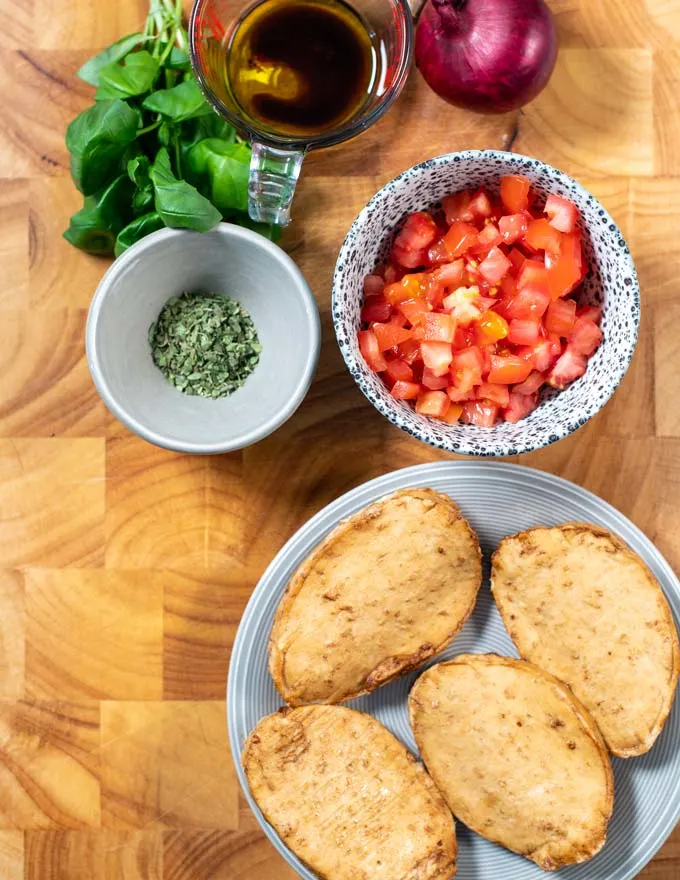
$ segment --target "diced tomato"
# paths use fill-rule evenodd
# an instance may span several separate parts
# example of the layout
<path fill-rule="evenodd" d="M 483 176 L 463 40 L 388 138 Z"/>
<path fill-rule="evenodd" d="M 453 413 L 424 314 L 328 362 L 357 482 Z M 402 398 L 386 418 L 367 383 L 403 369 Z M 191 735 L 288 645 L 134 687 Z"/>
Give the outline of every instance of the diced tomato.
<path fill-rule="evenodd" d="M 397 348 L 397 353 L 399 357 L 411 366 L 421 361 L 420 342 L 414 339 L 410 339 L 405 342 L 400 344 Z"/>
<path fill-rule="evenodd" d="M 453 356 L 453 350 L 451 344 L 444 342 L 430 341 L 426 341 L 421 344 L 421 354 L 424 364 L 428 368 L 436 375 L 440 376 L 445 374 L 449 369 Z"/>
<path fill-rule="evenodd" d="M 527 257 L 517 248 L 512 248 L 509 252 L 508 256 L 513 266 L 514 271 L 518 275 L 527 259 Z"/>
<path fill-rule="evenodd" d="M 533 345 L 539 338 L 540 320 L 522 319 L 515 318 L 509 323 L 508 341 L 514 344 L 525 346 Z"/>
<path fill-rule="evenodd" d="M 514 394 L 529 395 L 536 393 L 541 388 L 545 382 L 545 374 L 535 370 L 532 371 L 524 382 L 514 385 L 512 391 Z"/>
<path fill-rule="evenodd" d="M 560 298 L 551 302 L 547 310 L 545 317 L 545 326 L 547 331 L 562 337 L 567 337 L 573 329 L 576 317 L 576 304 L 574 300 Z"/>
<path fill-rule="evenodd" d="M 451 226 L 444 239 L 445 244 L 448 249 L 450 257 L 453 260 L 467 253 L 477 242 L 477 229 L 472 225 L 458 221 L 456 221 Z"/>
<path fill-rule="evenodd" d="M 580 234 L 576 231 L 567 235 L 563 235 L 559 254 L 556 259 L 552 260 L 548 269 L 548 284 L 551 298 L 556 299 L 569 294 L 580 284 L 584 276 L 584 264 Z"/>
<path fill-rule="evenodd" d="M 502 408 L 508 405 L 510 392 L 506 385 L 483 383 L 475 388 L 477 399 L 489 401 L 496 404 Z"/>
<path fill-rule="evenodd" d="M 514 384 L 523 382 L 528 376 L 532 369 L 531 363 L 516 355 L 507 354 L 502 356 L 496 355 L 491 355 L 491 368 L 488 378 L 489 383 L 506 384 Z"/>
<path fill-rule="evenodd" d="M 578 210 L 572 202 L 556 194 L 550 194 L 546 200 L 545 209 L 545 213 L 548 215 L 550 224 L 556 229 L 563 233 L 571 233 L 575 228 L 578 217 Z"/>
<path fill-rule="evenodd" d="M 423 321 L 424 333 L 424 340 L 429 341 L 436 341 L 452 343 L 454 338 L 456 327 L 456 323 L 454 319 L 450 314 L 430 313 L 424 315 Z"/>
<path fill-rule="evenodd" d="M 602 309 L 597 306 L 592 306 L 588 305 L 577 309 L 577 318 L 584 318 L 592 321 L 599 326 L 602 316 Z"/>
<path fill-rule="evenodd" d="M 534 289 L 538 289 L 547 294 L 548 292 L 548 274 L 543 262 L 538 260 L 525 260 L 517 275 L 517 288 L 520 290 L 527 287 Z"/>
<path fill-rule="evenodd" d="M 363 287 L 364 293 L 366 297 L 375 296 L 379 296 L 382 294 L 385 282 L 381 276 L 375 274 L 371 274 L 364 277 Z"/>
<path fill-rule="evenodd" d="M 463 405 L 455 404 L 451 403 L 445 415 L 441 417 L 444 422 L 451 424 L 457 423 L 460 419 L 460 417 L 463 411 Z"/>
<path fill-rule="evenodd" d="M 435 240 L 437 233 L 437 226 L 431 215 L 425 212 L 416 212 L 409 215 L 395 240 L 395 246 L 402 250 L 420 252 L 427 248 Z M 398 261 L 403 265 L 409 265 L 400 260 Z"/>
<path fill-rule="evenodd" d="M 436 240 L 426 251 L 427 259 L 427 263 L 432 266 L 436 266 L 447 263 L 449 262 L 451 258 L 443 238 Z"/>
<path fill-rule="evenodd" d="M 507 297 L 511 297 L 514 296 L 517 290 L 517 285 L 515 279 L 509 274 L 502 279 L 500 286 L 500 289 L 503 295 Z"/>
<path fill-rule="evenodd" d="M 403 269 L 398 268 L 391 264 L 389 264 L 385 269 L 383 274 L 385 285 L 391 284 L 396 282 L 400 280 L 403 274 Z"/>
<path fill-rule="evenodd" d="M 412 298 L 412 294 L 400 281 L 387 284 L 384 289 L 384 295 L 385 299 L 391 306 L 395 306 L 405 300 Z"/>
<path fill-rule="evenodd" d="M 370 369 L 376 372 L 383 372 L 387 367 L 387 363 L 382 353 L 381 353 L 375 333 L 371 330 L 364 330 L 358 332 L 358 340 L 361 353 Z"/>
<path fill-rule="evenodd" d="M 480 274 L 491 284 L 498 284 L 511 267 L 512 263 L 498 247 L 493 247 L 479 267 Z"/>
<path fill-rule="evenodd" d="M 390 393 L 397 399 L 402 400 L 414 400 L 421 394 L 421 386 L 417 383 L 398 380 L 393 386 Z"/>
<path fill-rule="evenodd" d="M 491 310 L 486 310 L 481 316 L 475 324 L 476 332 L 476 341 L 478 345 L 487 345 L 495 343 L 508 336 L 509 329 L 507 321 L 499 314 L 495 311 Z"/>
<path fill-rule="evenodd" d="M 492 223 L 487 223 L 478 236 L 478 242 L 474 249 L 474 253 L 486 254 L 493 248 L 500 244 L 503 240 L 497 226 Z"/>
<path fill-rule="evenodd" d="M 586 358 L 568 345 L 566 349 L 549 372 L 547 380 L 550 385 L 557 388 L 562 389 L 571 382 L 585 373 L 587 365 Z"/>
<path fill-rule="evenodd" d="M 412 326 L 416 325 L 423 322 L 425 315 L 429 314 L 431 310 L 429 306 L 425 301 L 418 299 L 407 299 L 404 301 L 399 302 L 397 307 L 399 312 L 403 314 Z"/>
<path fill-rule="evenodd" d="M 389 323 L 374 323 L 372 328 L 378 343 L 379 350 L 383 352 L 393 348 L 411 338 L 412 332 L 408 330 Z"/>
<path fill-rule="evenodd" d="M 479 318 L 481 313 L 478 303 L 480 298 L 478 286 L 462 287 L 457 289 L 443 299 L 442 306 L 445 310 L 451 314 L 458 324 L 463 325 L 467 325 Z"/>
<path fill-rule="evenodd" d="M 516 423 L 527 416 L 536 408 L 538 401 L 537 395 L 524 395 L 512 392 L 509 402 L 503 413 L 505 421 L 512 423 Z"/>
<path fill-rule="evenodd" d="M 517 241 L 525 235 L 528 225 L 528 221 L 525 214 L 517 213 L 518 214 L 505 215 L 500 218 L 499 223 L 499 233 L 502 239 L 505 244 L 511 244 Z M 518 255 L 521 252 L 517 251 Z"/>
<path fill-rule="evenodd" d="M 459 391 L 466 392 L 482 382 L 482 374 L 484 367 L 484 357 L 481 348 L 477 346 L 470 346 L 455 353 L 452 358 L 450 371 L 453 384 Z"/>
<path fill-rule="evenodd" d="M 507 175 L 502 178 L 500 186 L 500 193 L 501 199 L 506 209 L 512 214 L 518 213 L 528 209 L 529 205 L 529 195 L 531 186 L 530 182 L 526 177 L 519 175 Z"/>
<path fill-rule="evenodd" d="M 484 189 L 480 189 L 475 193 L 470 202 L 469 208 L 475 218 L 487 218 L 491 216 L 493 212 L 493 207 L 488 194 Z"/>
<path fill-rule="evenodd" d="M 386 374 L 389 379 L 395 382 L 397 381 L 412 382 L 413 380 L 413 372 L 410 366 L 403 360 L 398 357 L 387 362 Z"/>
<path fill-rule="evenodd" d="M 452 402 L 458 403 L 476 399 L 475 387 L 474 386 L 466 390 L 459 390 L 456 386 L 450 385 L 447 390 L 447 394 Z"/>
<path fill-rule="evenodd" d="M 405 327 L 408 322 L 406 318 L 402 313 L 398 312 L 393 312 L 389 319 L 389 323 L 390 323 L 398 327 Z"/>
<path fill-rule="evenodd" d="M 442 390 L 447 388 L 449 384 L 449 377 L 448 372 L 440 376 L 435 375 L 429 368 L 425 367 L 423 370 L 421 381 L 426 388 L 430 390 Z"/>
<path fill-rule="evenodd" d="M 391 253 L 392 260 L 401 266 L 408 269 L 414 269 L 423 266 L 428 262 L 427 249 L 415 250 L 409 248 L 402 244 L 397 240 L 394 244 Z"/>
<path fill-rule="evenodd" d="M 415 408 L 417 413 L 434 417 L 441 418 L 445 416 L 450 404 L 448 396 L 442 391 L 436 390 L 432 391 L 425 391 L 420 394 L 416 402 Z"/>
<path fill-rule="evenodd" d="M 547 309 L 550 302 L 550 298 L 548 294 L 528 286 L 521 289 L 519 289 L 517 293 L 507 305 L 506 310 L 510 319 L 531 319 L 535 320 L 540 319 Z"/>
<path fill-rule="evenodd" d="M 470 207 L 471 195 L 469 191 L 462 191 L 446 197 L 442 198 L 442 206 L 445 213 L 446 222 L 449 226 L 453 225 L 456 221 L 463 221 L 468 223 L 474 221 L 474 215 Z"/>
<path fill-rule="evenodd" d="M 449 289 L 454 289 L 463 285 L 465 270 L 465 265 L 463 259 L 459 259 L 452 262 L 448 262 L 432 272 L 438 283 Z"/>
<path fill-rule="evenodd" d="M 485 403 L 477 401 L 463 403 L 463 412 L 461 418 L 462 421 L 480 427 L 492 427 L 496 421 L 498 410 L 498 405 L 491 403 Z"/>
<path fill-rule="evenodd" d="M 361 320 L 365 323 L 369 324 L 375 322 L 385 322 L 389 319 L 392 312 L 392 305 L 381 296 L 369 296 L 365 301 L 364 305 L 361 311 Z"/>
<path fill-rule="evenodd" d="M 543 250 L 555 255 L 559 254 L 562 236 L 544 217 L 530 222 L 524 237 L 524 241 L 535 250 Z"/>
<path fill-rule="evenodd" d="M 597 324 L 585 317 L 582 316 L 577 318 L 568 338 L 569 347 L 580 354 L 587 357 L 593 354 L 599 345 L 603 337 L 602 331 Z"/>

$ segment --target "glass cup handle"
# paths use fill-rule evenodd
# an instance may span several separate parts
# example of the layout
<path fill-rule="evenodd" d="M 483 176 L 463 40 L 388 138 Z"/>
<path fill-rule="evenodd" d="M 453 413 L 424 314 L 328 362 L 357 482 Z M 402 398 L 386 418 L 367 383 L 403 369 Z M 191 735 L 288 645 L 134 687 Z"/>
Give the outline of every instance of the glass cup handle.
<path fill-rule="evenodd" d="M 258 222 L 286 225 L 290 222 L 290 208 L 305 152 L 299 152 L 279 149 L 254 142 L 252 146 L 252 154 L 249 173 L 248 202 L 249 217 Z"/>

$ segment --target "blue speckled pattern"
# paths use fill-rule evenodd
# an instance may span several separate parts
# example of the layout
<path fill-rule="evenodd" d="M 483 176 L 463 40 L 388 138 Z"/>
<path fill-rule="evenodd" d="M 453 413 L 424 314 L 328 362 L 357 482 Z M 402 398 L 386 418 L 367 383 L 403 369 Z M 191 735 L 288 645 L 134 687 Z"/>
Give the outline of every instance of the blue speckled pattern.
<path fill-rule="evenodd" d="M 497 151 L 466 151 L 437 157 L 408 169 L 382 188 L 366 205 L 353 224 L 340 250 L 333 281 L 332 312 L 337 340 L 350 373 L 368 399 L 389 421 L 418 439 L 450 452 L 479 456 L 507 456 L 529 452 L 562 439 L 585 424 L 608 401 L 628 368 L 637 340 L 640 311 L 639 285 L 633 261 L 621 231 L 600 203 L 577 182 L 551 166 L 525 156 Z M 580 297 L 580 303 L 602 305 L 604 341 L 590 359 L 586 374 L 562 392 L 544 391 L 538 408 L 517 424 L 504 423 L 488 429 L 464 424 L 448 425 L 415 413 L 408 403 L 394 400 L 378 376 L 366 366 L 357 343 L 364 277 L 386 258 L 396 231 L 410 212 L 434 209 L 445 195 L 468 188 L 486 187 L 497 192 L 502 175 L 522 174 L 529 178 L 541 199 L 554 192 L 573 201 L 580 210 L 585 256 L 589 269 Z"/>

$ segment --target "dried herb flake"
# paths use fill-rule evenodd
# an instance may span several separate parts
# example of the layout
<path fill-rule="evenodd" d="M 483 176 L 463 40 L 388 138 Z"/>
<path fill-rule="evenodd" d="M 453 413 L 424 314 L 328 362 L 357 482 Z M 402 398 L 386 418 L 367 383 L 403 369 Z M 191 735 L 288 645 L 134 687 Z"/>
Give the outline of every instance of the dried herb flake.
<path fill-rule="evenodd" d="M 215 399 L 228 396 L 244 384 L 257 365 L 262 349 L 252 319 L 239 303 L 230 297 L 207 293 L 184 293 L 170 299 L 163 308 L 157 320 L 149 329 L 149 338 L 154 362 L 173 386 L 186 393 Z"/>

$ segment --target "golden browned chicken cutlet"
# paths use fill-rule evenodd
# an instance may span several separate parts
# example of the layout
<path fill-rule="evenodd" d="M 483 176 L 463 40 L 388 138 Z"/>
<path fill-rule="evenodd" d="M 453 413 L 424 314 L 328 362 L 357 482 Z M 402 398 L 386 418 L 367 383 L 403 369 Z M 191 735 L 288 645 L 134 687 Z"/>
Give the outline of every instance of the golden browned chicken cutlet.
<path fill-rule="evenodd" d="M 339 706 L 313 706 L 282 710 L 261 720 L 248 738 L 241 759 L 252 794 L 266 818 L 287 846 L 323 880 L 449 880 L 456 872 L 456 844 L 454 823 L 449 809 L 427 773 L 399 741 L 373 717 Z"/>
<path fill-rule="evenodd" d="M 677 633 L 664 593 L 646 565 L 619 538 L 600 527 L 585 523 L 569 523 L 553 528 L 534 528 L 504 539 L 493 556 L 492 589 L 503 619 L 520 655 L 545 669 L 567 684 L 594 717 L 612 754 L 626 758 L 648 752 L 662 729 L 673 703 L 680 662 Z"/>
<path fill-rule="evenodd" d="M 289 705 L 341 702 L 373 690 L 419 665 L 445 647 L 456 635 L 473 609 L 481 580 L 481 554 L 477 537 L 451 498 L 426 488 L 395 492 L 340 524 L 312 553 L 293 576 L 278 609 L 270 638 L 270 670 L 278 691 Z"/>
<path fill-rule="evenodd" d="M 565 685 L 531 663 L 494 655 L 463 655 L 430 668 L 416 681 L 409 698 L 409 713 L 416 741 L 429 773 L 457 818 L 481 835 L 527 857 L 548 871 L 589 859 L 603 847 L 613 804 L 613 779 L 607 749 L 594 721 Z"/>

